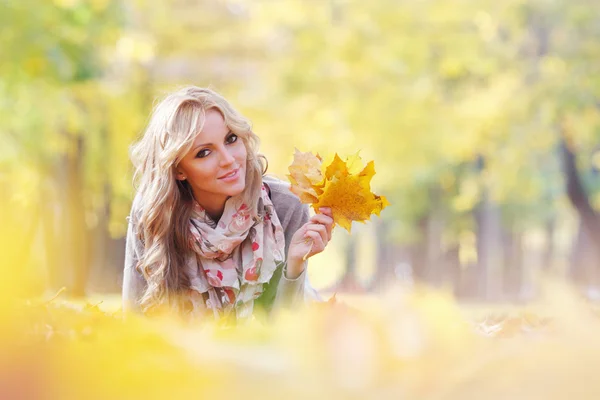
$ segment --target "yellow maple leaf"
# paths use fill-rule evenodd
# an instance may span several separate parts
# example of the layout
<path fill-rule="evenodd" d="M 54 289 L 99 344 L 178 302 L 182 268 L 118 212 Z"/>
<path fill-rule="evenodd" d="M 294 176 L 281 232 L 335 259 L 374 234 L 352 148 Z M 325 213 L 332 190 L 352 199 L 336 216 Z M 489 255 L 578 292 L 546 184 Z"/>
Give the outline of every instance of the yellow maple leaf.
<path fill-rule="evenodd" d="M 297 195 L 303 203 L 311 203 L 316 212 L 320 207 L 331 207 L 335 224 L 336 224 L 351 232 L 351 221 L 366 222 L 374 212 L 377 216 L 389 203 L 385 197 L 373 194 L 370 189 L 370 182 L 375 172 L 373 160 L 363 167 L 358 153 L 349 157 L 344 162 L 336 153 L 330 164 L 326 166 L 322 165 L 320 157 L 316 157 L 309 153 L 303 153 L 296 150 L 294 161 L 290 167 L 291 191 Z"/>
<path fill-rule="evenodd" d="M 290 175 L 287 176 L 292 184 L 290 190 L 299 197 L 302 202 L 310 204 L 318 201 L 318 197 L 322 192 L 322 186 L 324 182 L 321 170 L 322 158 L 317 154 L 315 157 L 311 152 L 303 153 L 295 149 L 294 159 L 293 163 L 289 166 Z"/>
<path fill-rule="evenodd" d="M 331 207 L 335 223 L 351 232 L 351 221 L 363 222 L 369 219 L 372 213 L 379 215 L 382 209 L 390 204 L 384 196 L 377 196 L 370 191 L 370 183 L 371 179 L 375 173 L 373 160 L 367 164 L 367 165 L 358 175 L 354 175 L 347 173 L 341 173 L 326 181 L 323 193 L 319 198 L 317 202 L 312 205 L 316 211 L 321 207 Z"/>

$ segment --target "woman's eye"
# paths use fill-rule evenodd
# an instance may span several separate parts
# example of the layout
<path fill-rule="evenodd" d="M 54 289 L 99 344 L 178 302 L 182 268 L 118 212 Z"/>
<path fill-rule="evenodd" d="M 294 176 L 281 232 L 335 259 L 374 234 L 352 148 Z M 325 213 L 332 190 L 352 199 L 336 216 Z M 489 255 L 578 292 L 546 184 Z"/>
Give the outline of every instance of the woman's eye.
<path fill-rule="evenodd" d="M 199 158 L 203 158 L 209 155 L 210 153 L 211 152 L 207 149 L 204 149 L 198 152 L 196 157 Z"/>
<path fill-rule="evenodd" d="M 237 141 L 238 137 L 237 135 L 233 134 L 231 134 L 227 139 L 227 143 L 233 143 Z"/>
<path fill-rule="evenodd" d="M 208 156 L 211 152 L 209 149 L 202 149 L 197 153 L 196 158 L 203 158 Z M 229 144 L 235 143 L 238 139 L 237 135 L 232 133 L 232 134 L 227 137 L 226 139 L 226 143 Z"/>

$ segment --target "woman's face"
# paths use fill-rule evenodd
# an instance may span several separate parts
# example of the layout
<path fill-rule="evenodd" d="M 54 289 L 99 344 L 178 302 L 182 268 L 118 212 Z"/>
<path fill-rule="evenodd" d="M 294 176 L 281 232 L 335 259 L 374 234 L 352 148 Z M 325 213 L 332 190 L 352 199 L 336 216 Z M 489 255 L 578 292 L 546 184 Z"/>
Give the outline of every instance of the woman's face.
<path fill-rule="evenodd" d="M 188 181 L 192 188 L 195 199 L 208 211 L 222 210 L 227 198 L 240 194 L 245 189 L 245 180 L 247 152 L 242 139 L 229 130 L 220 112 L 215 109 L 208 109 L 206 113 L 206 118 L 203 128 L 196 137 L 191 150 L 186 154 L 177 167 L 177 179 Z"/>

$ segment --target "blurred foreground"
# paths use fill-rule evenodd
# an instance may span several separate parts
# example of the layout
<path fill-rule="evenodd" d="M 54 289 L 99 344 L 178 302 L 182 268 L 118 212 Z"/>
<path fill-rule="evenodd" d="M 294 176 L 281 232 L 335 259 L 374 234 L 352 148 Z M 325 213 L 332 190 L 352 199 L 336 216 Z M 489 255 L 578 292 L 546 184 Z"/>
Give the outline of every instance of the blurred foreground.
<path fill-rule="evenodd" d="M 165 319 L 157 320 L 130 318 L 122 320 L 120 314 L 102 311 L 97 305 L 77 305 L 58 299 L 20 304 L 15 311 L 19 317 L 4 321 L 4 333 L 0 346 L 2 352 L 0 376 L 2 398 L 77 399 L 126 399 L 205 398 L 209 396 L 259 398 L 304 398 L 521 399 L 597 399 L 600 395 L 600 382 L 594 377 L 600 364 L 600 322 L 598 314 L 565 286 L 550 280 L 545 282 L 543 299 L 534 310 L 513 309 L 501 314 L 480 313 L 459 308 L 448 294 L 418 288 L 410 292 L 400 287 L 357 308 L 336 300 L 312 306 L 296 314 L 280 314 L 270 326 L 254 321 L 241 328 L 220 328 L 212 324 L 196 325 Z"/>
<path fill-rule="evenodd" d="M 600 382 L 595 378 L 600 362 L 600 321 L 595 307 L 566 285 L 549 279 L 541 283 L 539 300 L 526 308 L 509 307 L 497 312 L 488 307 L 459 307 L 450 293 L 417 287 L 394 286 L 380 296 L 339 296 L 343 300 L 313 305 L 297 313 L 283 314 L 267 325 L 254 321 L 243 327 L 227 329 L 208 323 L 202 325 L 167 319 L 121 318 L 118 296 L 96 295 L 89 306 L 84 300 L 67 301 L 64 292 L 53 298 L 40 299 L 37 295 L 36 275 L 21 267 L 25 258 L 18 238 L 27 233 L 18 213 L 11 212 L 0 195 L 0 235 L 7 258 L 0 259 L 0 266 L 4 272 L 0 288 L 0 399 L 153 399 L 222 397 L 267 398 L 330 398 L 499 399 L 596 399 L 600 397 Z"/>

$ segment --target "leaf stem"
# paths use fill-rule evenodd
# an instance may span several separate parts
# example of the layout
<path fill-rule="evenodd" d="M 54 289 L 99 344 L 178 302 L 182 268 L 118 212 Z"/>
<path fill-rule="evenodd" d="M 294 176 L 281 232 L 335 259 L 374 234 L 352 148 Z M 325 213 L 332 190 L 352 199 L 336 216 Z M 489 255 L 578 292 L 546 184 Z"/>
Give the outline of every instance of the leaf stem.
<path fill-rule="evenodd" d="M 310 240 L 310 246 L 308 251 L 307 252 L 303 257 L 303 261 L 306 261 L 308 257 L 308 256 L 312 250 L 312 249 L 314 242 L 311 238 L 307 238 L 305 241 L 305 243 L 308 243 Z"/>

